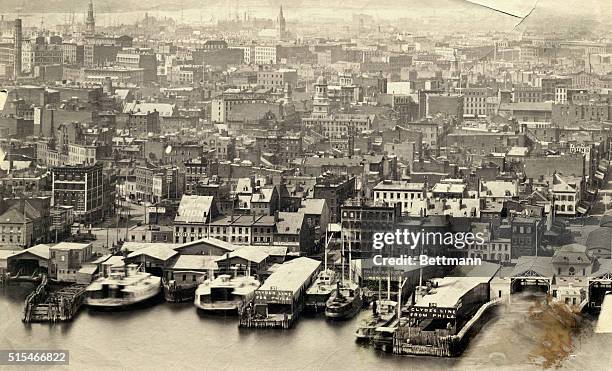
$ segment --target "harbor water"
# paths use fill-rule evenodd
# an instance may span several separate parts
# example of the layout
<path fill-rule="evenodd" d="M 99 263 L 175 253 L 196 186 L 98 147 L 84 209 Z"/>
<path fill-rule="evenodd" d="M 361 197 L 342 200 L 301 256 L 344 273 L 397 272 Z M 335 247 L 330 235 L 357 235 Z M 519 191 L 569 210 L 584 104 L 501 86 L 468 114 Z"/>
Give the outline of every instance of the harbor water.
<path fill-rule="evenodd" d="M 330 322 L 321 317 L 302 316 L 292 330 L 259 330 L 239 329 L 237 318 L 202 314 L 191 304 L 156 303 L 128 311 L 100 311 L 84 308 L 71 323 L 54 324 L 22 324 L 21 317 L 24 299 L 34 286 L 30 284 L 13 284 L 0 288 L 0 349 L 11 350 L 40 349 L 70 350 L 70 369 L 105 370 L 118 369 L 155 370 L 159 369 L 214 370 L 396 370 L 403 369 L 420 370 L 441 369 L 524 370 L 532 367 L 541 369 L 542 355 L 556 333 L 549 334 L 527 318 L 532 298 L 513 297 L 513 306 L 498 308 L 484 327 L 472 340 L 462 357 L 454 359 L 426 357 L 404 357 L 385 354 L 355 342 L 354 332 L 357 325 L 369 312 L 363 311 L 357 318 L 344 322 Z M 564 369 L 601 369 L 601 365 L 612 364 L 612 355 L 609 351 L 611 337 L 605 338 L 592 334 L 592 320 L 586 319 L 580 334 L 573 334 L 567 345 L 568 352 L 552 362 Z"/>

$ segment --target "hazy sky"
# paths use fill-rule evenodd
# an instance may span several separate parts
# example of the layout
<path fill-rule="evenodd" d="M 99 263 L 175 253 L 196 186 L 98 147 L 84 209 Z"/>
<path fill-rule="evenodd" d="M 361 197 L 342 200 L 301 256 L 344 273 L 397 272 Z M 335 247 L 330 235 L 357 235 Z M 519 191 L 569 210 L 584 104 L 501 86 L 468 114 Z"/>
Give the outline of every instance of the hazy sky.
<path fill-rule="evenodd" d="M 372 15 L 380 19 L 396 19 L 404 17 L 426 17 L 433 16 L 442 17 L 451 21 L 455 18 L 476 23 L 483 19 L 501 23 L 497 25 L 504 28 L 518 23 L 520 19 L 484 7 L 494 8 L 500 11 L 523 17 L 536 7 L 530 16 L 531 22 L 550 21 L 552 16 L 566 16 L 579 15 L 609 24 L 612 19 L 612 0 L 214 0 L 94 0 L 98 21 L 102 25 L 112 22 L 133 23 L 135 14 L 142 15 L 147 12 L 152 15 L 170 16 L 176 19 L 184 18 L 185 22 L 215 19 L 226 19 L 245 12 L 258 17 L 275 18 L 280 5 L 284 5 L 286 18 L 290 21 L 294 20 L 305 21 L 323 18 L 341 18 L 349 22 L 353 13 L 363 13 Z M 64 17 L 52 14 L 74 11 L 76 16 L 82 18 L 86 12 L 88 0 L 0 0 L 0 14 L 9 14 L 13 16 L 17 11 L 24 16 L 24 24 L 39 24 L 42 11 L 44 17 L 49 19 L 48 23 L 61 22 Z M 109 13 L 116 13 L 112 16 L 102 16 Z M 559 27 L 565 25 L 560 22 Z"/>

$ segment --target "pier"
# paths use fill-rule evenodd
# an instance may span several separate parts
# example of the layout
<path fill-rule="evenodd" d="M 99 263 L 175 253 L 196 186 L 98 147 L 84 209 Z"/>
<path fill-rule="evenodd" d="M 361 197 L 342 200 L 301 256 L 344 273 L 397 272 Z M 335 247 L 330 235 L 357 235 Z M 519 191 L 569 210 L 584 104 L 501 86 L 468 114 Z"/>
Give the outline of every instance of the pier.
<path fill-rule="evenodd" d="M 425 330 L 419 327 L 401 326 L 393 333 L 393 353 L 400 355 L 420 355 L 444 357 L 454 357 L 459 355 L 467 345 L 470 336 L 480 329 L 487 319 L 486 315 L 489 310 L 501 302 L 500 298 L 496 298 L 484 304 L 480 307 L 469 321 L 467 321 L 457 334 L 452 334 L 448 329 L 437 329 L 430 331 Z"/>
<path fill-rule="evenodd" d="M 248 304 L 241 314 L 239 326 L 249 328 L 276 328 L 289 329 L 297 320 L 304 306 L 306 291 L 314 280 L 321 266 L 320 262 L 309 258 L 301 257 L 281 265 L 264 283 L 260 288 L 255 291 L 255 296 L 252 302 Z"/>
<path fill-rule="evenodd" d="M 49 288 L 49 283 L 46 275 L 44 275 L 41 282 L 31 294 L 26 298 L 24 307 L 22 320 L 24 323 L 47 322 L 55 323 L 55 322 L 71 321 L 77 313 L 84 301 L 86 285 L 76 284 L 64 287 L 54 291 Z"/>

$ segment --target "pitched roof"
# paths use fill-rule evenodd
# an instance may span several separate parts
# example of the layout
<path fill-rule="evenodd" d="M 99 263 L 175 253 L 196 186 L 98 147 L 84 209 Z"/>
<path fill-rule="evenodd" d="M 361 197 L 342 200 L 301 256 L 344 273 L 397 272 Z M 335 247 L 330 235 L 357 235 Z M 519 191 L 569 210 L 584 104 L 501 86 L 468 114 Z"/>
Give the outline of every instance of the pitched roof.
<path fill-rule="evenodd" d="M 176 261 L 171 265 L 171 268 L 177 270 L 205 270 L 210 269 L 217 270 L 218 268 L 217 264 L 215 261 L 218 257 L 214 256 L 198 255 L 180 255 Z"/>
<path fill-rule="evenodd" d="M 175 247 L 171 244 L 162 244 L 150 244 L 150 245 L 137 250 L 129 254 L 128 258 L 138 257 L 136 256 L 144 255 L 160 260 L 165 261 L 179 253 L 172 248 Z"/>
<path fill-rule="evenodd" d="M 274 189 L 275 188 L 264 187 L 266 188 L 261 188 L 259 192 L 258 193 L 254 193 L 251 197 L 251 202 L 261 202 L 263 203 L 272 201 L 272 197 Z"/>
<path fill-rule="evenodd" d="M 178 246 L 174 245 L 174 250 L 179 251 L 184 248 L 197 244 L 202 243 L 208 244 L 220 249 L 228 251 L 228 252 L 233 251 L 238 248 L 238 245 L 235 245 L 229 242 L 224 241 L 216 238 L 204 238 L 197 240 L 178 245 Z"/>
<path fill-rule="evenodd" d="M 48 260 L 50 256 L 50 251 L 49 253 L 50 247 L 47 245 L 43 244 L 39 244 L 37 245 L 36 245 L 16 253 L 17 254 L 11 255 L 14 257 L 22 254 L 29 253 L 39 257 L 43 259 Z"/>
<path fill-rule="evenodd" d="M 553 258 L 553 263 L 557 264 L 561 263 L 566 264 L 590 264 L 590 258 L 588 257 L 586 252 L 587 248 L 586 246 L 579 244 L 574 243 L 562 246 L 555 251 Z"/>
<path fill-rule="evenodd" d="M 256 263 L 260 263 L 266 259 L 270 255 L 258 247 L 254 246 L 245 246 L 234 251 L 224 256 L 217 259 L 217 261 L 237 257 Z"/>
<path fill-rule="evenodd" d="M 282 234 L 299 234 L 304 220 L 304 214 L 297 212 L 279 212 L 279 219 L 276 225 L 277 227 L 277 233 Z"/>
<path fill-rule="evenodd" d="M 552 257 L 520 256 L 511 274 L 514 277 L 521 276 L 527 272 L 532 271 L 537 274 L 543 277 L 551 277 L 554 275 L 554 271 L 552 263 Z"/>
<path fill-rule="evenodd" d="M 320 215 L 323 213 L 326 203 L 326 199 L 306 199 L 302 201 L 302 207 L 297 211 L 304 214 L 315 215 Z"/>
<path fill-rule="evenodd" d="M 181 200 L 178 211 L 175 218 L 175 222 L 190 223 L 206 223 L 209 214 L 212 206 L 213 196 L 184 195 Z"/>

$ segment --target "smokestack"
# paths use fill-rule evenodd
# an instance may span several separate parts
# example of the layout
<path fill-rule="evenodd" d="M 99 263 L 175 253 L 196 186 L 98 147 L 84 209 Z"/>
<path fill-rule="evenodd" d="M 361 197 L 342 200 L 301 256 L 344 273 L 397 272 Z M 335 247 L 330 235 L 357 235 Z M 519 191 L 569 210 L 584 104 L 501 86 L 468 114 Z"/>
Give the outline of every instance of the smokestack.
<path fill-rule="evenodd" d="M 15 19 L 14 32 L 14 77 L 16 80 L 18 76 L 20 76 L 22 69 L 22 20 L 20 19 Z"/>

